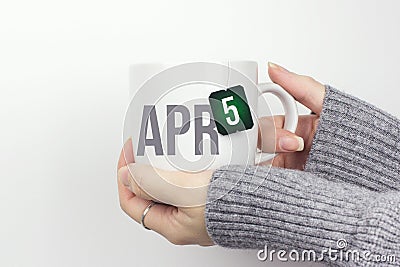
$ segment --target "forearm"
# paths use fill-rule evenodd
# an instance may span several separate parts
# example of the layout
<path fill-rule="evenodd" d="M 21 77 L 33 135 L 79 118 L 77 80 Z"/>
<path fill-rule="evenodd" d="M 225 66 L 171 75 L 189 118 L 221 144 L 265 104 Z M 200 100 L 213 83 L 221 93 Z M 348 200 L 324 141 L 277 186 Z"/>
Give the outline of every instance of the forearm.
<path fill-rule="evenodd" d="M 386 195 L 368 190 L 359 186 L 330 181 L 306 172 L 254 166 L 250 167 L 231 166 L 222 168 L 215 172 L 209 190 L 208 201 L 206 207 L 206 223 L 209 234 L 215 243 L 222 246 L 234 248 L 255 248 L 262 249 L 266 245 L 274 249 L 297 250 L 311 249 L 318 252 L 328 248 L 336 249 L 336 240 L 345 239 L 348 243 L 348 249 L 369 250 L 374 254 L 393 255 L 400 250 L 400 223 L 398 219 L 400 200 L 400 195 L 397 191 Z"/>
<path fill-rule="evenodd" d="M 341 180 L 362 186 L 375 191 L 400 190 L 400 121 L 393 116 L 355 97 L 348 95 L 326 85 L 326 93 L 318 127 L 308 159 L 305 170 L 332 180 Z"/>

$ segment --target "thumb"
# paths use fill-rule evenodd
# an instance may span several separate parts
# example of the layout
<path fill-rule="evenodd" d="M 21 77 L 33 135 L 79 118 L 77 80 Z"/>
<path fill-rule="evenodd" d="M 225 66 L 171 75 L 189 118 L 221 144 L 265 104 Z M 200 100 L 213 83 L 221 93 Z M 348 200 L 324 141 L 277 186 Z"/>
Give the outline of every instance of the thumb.
<path fill-rule="evenodd" d="M 322 109 L 323 101 L 325 94 L 325 86 L 312 78 L 307 76 L 301 75 L 291 72 L 280 66 L 276 64 L 269 62 L 268 65 L 268 73 L 270 77 L 273 82 L 279 85 L 295 98 L 299 102 L 307 107 L 317 114 L 321 114 L 320 113 Z"/>
<path fill-rule="evenodd" d="M 289 131 L 283 129 L 284 121 L 284 116 L 275 116 L 273 117 L 262 117 L 259 121 L 258 142 L 258 146 L 263 152 L 274 153 L 289 152 L 302 151 L 304 148 L 304 139 Z"/>
<path fill-rule="evenodd" d="M 121 173 L 124 172 L 125 176 L 121 174 L 121 182 L 130 189 L 133 193 L 142 198 L 179 207 L 191 207 L 204 205 L 206 200 L 208 185 L 211 177 L 212 171 L 206 171 L 190 174 L 184 172 L 163 170 L 155 168 L 149 165 L 137 163 L 132 163 L 122 168 Z"/>

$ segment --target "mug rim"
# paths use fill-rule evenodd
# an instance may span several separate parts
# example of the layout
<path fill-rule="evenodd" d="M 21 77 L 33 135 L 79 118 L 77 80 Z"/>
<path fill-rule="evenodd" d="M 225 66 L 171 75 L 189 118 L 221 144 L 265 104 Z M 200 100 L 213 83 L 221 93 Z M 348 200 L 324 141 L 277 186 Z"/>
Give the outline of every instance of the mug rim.
<path fill-rule="evenodd" d="M 172 61 L 167 60 L 165 61 L 148 61 L 136 62 L 129 64 L 130 68 L 134 67 L 153 66 L 174 66 L 191 63 L 213 63 L 218 64 L 225 65 L 225 63 L 231 63 L 229 62 L 236 64 L 241 63 L 241 64 L 245 63 L 250 64 L 254 64 L 258 66 L 258 61 L 254 60 L 239 60 L 241 59 L 235 60 L 225 60 L 221 59 L 219 60 L 210 59 L 208 60 L 192 60 Z"/>

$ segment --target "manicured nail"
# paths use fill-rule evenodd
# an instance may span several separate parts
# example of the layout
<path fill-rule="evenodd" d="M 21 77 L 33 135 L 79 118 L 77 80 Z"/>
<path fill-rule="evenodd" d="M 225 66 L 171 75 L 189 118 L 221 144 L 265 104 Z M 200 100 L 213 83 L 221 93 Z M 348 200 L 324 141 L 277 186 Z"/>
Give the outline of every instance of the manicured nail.
<path fill-rule="evenodd" d="M 124 186 L 128 187 L 130 186 L 128 177 L 129 171 L 127 166 L 123 166 L 125 167 L 121 167 L 118 171 L 118 177 L 121 182 Z"/>
<path fill-rule="evenodd" d="M 283 67 L 277 64 L 270 62 L 268 62 L 268 67 L 274 69 L 281 71 L 286 72 L 288 73 L 289 71 Z"/>
<path fill-rule="evenodd" d="M 301 137 L 295 136 L 285 136 L 279 139 L 279 145 L 282 150 L 289 151 L 302 151 L 304 148 L 304 141 Z"/>

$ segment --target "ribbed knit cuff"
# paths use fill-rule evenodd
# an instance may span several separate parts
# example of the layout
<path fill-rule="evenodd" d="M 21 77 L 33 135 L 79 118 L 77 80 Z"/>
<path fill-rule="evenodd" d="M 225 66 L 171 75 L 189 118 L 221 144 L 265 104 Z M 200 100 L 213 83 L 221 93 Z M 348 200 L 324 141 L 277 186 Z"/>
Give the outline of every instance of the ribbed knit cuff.
<path fill-rule="evenodd" d="M 305 172 L 276 168 L 260 167 L 227 166 L 215 171 L 209 189 L 208 202 L 206 206 L 206 222 L 208 231 L 214 242 L 222 246 L 236 248 L 262 248 L 267 242 L 270 246 L 285 249 L 313 249 L 320 251 L 324 248 L 335 248 L 337 240 L 343 238 L 349 241 L 357 231 L 357 224 L 365 210 L 374 192 L 353 186 L 330 182 L 323 178 Z M 226 185 L 233 181 L 238 181 L 230 191 L 226 192 Z M 225 193 L 221 198 L 221 192 Z"/>
<path fill-rule="evenodd" d="M 339 91 L 326 85 L 326 94 L 318 127 L 305 169 L 306 171 L 311 172 L 332 180 L 340 180 L 362 186 L 375 191 L 400 190 L 400 121 L 393 116 L 379 109 L 368 103 L 357 98 Z"/>
<path fill-rule="evenodd" d="M 372 257 L 361 259 L 357 263 L 358 266 L 400 266 L 400 222 L 399 218 L 400 210 L 400 192 L 396 191 L 389 192 L 379 193 L 370 203 L 364 215 L 363 215 L 358 223 L 357 232 L 352 241 L 352 249 L 360 252 L 365 251 L 371 252 Z M 376 255 L 382 259 L 381 254 L 388 260 L 388 256 L 396 259 L 392 260 L 384 262 L 378 262 L 379 258 L 374 258 Z"/>
<path fill-rule="evenodd" d="M 208 233 L 216 244 L 232 248 L 263 248 L 266 244 L 272 249 L 290 249 L 320 251 L 330 248 L 336 249 L 338 239 L 345 239 L 348 245 L 345 249 L 368 250 L 375 254 L 396 256 L 396 265 L 400 260 L 400 221 L 398 217 L 400 206 L 400 140 L 400 123 L 398 119 L 358 99 L 326 86 L 326 95 L 320 121 L 306 166 L 305 172 L 293 170 L 255 166 L 225 166 L 214 172 L 208 192 L 205 216 Z M 388 265 L 363 259 L 356 264 L 362 266 L 379 266 Z M 334 265 L 346 266 L 348 262 L 335 262 Z"/>

